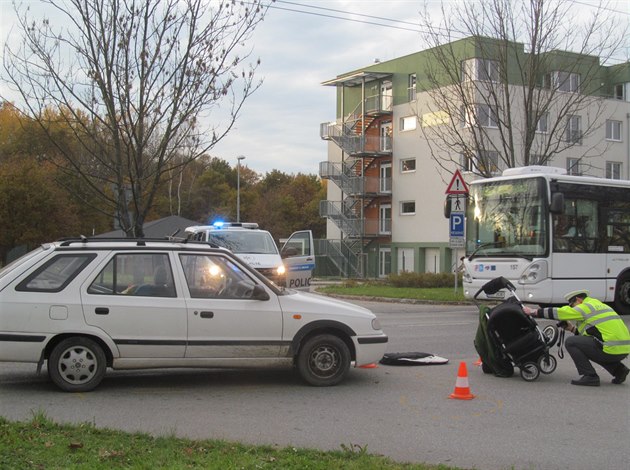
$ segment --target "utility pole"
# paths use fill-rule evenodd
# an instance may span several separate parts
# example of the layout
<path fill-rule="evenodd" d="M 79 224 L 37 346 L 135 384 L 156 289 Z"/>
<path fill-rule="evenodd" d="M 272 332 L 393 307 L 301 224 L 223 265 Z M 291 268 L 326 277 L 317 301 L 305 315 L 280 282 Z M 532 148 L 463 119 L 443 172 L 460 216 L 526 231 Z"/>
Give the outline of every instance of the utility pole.
<path fill-rule="evenodd" d="M 239 223 L 240 221 L 240 171 L 241 161 L 245 159 L 246 157 L 242 155 L 241 155 L 237 157 L 237 217 L 236 222 Z"/>

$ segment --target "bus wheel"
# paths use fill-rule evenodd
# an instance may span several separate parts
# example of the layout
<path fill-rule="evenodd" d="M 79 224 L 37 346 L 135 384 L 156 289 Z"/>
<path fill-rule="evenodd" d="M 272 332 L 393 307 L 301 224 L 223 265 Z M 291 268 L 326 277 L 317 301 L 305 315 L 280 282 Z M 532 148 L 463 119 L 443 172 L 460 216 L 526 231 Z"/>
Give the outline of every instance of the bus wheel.
<path fill-rule="evenodd" d="M 630 275 L 625 275 L 621 278 L 620 278 L 617 284 L 615 299 L 615 308 L 617 312 L 621 315 L 630 315 Z"/>

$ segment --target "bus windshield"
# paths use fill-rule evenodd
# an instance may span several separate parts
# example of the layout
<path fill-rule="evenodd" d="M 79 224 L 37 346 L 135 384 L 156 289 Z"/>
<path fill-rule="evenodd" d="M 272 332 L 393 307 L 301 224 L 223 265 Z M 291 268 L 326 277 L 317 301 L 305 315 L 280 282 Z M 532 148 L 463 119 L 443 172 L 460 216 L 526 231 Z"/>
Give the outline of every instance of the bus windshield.
<path fill-rule="evenodd" d="M 548 248 L 548 232 L 547 192 L 544 178 L 524 178 L 507 181 L 483 182 L 471 185 L 466 221 L 466 253 L 468 257 L 481 256 L 519 256 L 527 258 L 546 255 Z"/>

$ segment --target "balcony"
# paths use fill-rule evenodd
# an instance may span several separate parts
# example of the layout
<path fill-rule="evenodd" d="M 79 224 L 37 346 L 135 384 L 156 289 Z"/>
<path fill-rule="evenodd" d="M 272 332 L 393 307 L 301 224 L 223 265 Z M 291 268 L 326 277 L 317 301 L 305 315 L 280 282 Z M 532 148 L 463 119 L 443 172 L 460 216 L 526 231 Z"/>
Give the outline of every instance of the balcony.
<path fill-rule="evenodd" d="M 324 161 L 320 163 L 320 169 L 319 174 L 321 178 L 333 181 L 342 189 L 345 194 L 355 196 L 378 196 L 391 194 L 392 182 L 391 177 L 384 178 L 373 176 L 361 176 L 356 174 L 360 169 L 355 164 L 349 165 L 344 163 Z"/>
<path fill-rule="evenodd" d="M 345 152 L 349 155 L 354 157 L 369 156 L 378 156 L 391 155 L 392 151 L 392 140 L 391 136 L 375 136 L 371 135 L 357 134 L 350 130 L 346 124 L 335 122 L 328 122 L 320 124 L 320 137 L 324 140 L 330 140 L 334 142 Z"/>

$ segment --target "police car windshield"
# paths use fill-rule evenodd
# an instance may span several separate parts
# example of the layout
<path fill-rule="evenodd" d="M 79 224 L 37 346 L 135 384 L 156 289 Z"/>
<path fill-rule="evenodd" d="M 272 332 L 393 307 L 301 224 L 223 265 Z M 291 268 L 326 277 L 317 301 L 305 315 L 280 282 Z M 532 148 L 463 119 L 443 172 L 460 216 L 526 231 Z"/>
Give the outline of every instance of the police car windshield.
<path fill-rule="evenodd" d="M 210 232 L 208 235 L 208 241 L 217 245 L 228 249 L 235 253 L 246 254 L 244 253 L 255 254 L 278 254 L 278 249 L 271 235 L 267 232 L 261 232 L 246 230 L 228 230 L 224 231 Z"/>

